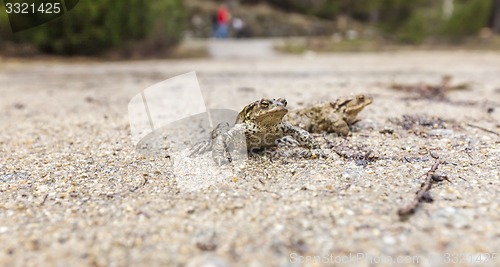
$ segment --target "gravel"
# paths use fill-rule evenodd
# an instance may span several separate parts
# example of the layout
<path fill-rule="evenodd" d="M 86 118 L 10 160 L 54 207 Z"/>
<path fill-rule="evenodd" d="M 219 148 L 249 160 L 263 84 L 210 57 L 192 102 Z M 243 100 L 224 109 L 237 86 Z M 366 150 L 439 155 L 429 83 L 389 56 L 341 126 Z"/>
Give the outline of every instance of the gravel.
<path fill-rule="evenodd" d="M 168 60 L 121 62 L 55 61 L 27 61 L 3 60 L 0 65 L 0 125 L 0 265 L 5 266 L 103 266 L 289 266 L 372 265 L 444 266 L 498 266 L 500 262 L 500 170 L 500 54 L 492 52 L 435 52 L 354 53 L 307 56 L 281 56 L 270 59 Z M 361 112 L 351 137 L 316 136 L 329 157 L 319 159 L 258 157 L 235 169 L 210 167 L 210 154 L 205 154 L 182 168 L 135 153 L 127 113 L 128 100 L 150 85 L 194 69 L 197 75 L 207 107 L 239 110 L 247 104 L 263 97 L 285 97 L 292 109 L 345 95 L 363 93 L 373 96 L 374 103 Z M 446 101 L 408 98 L 408 93 L 389 89 L 392 83 L 439 83 L 442 75 L 453 75 L 453 83 L 471 82 L 471 89 L 448 92 Z M 401 221 L 396 211 L 411 201 L 436 157 L 447 162 L 439 166 L 437 173 L 451 180 L 434 184 L 430 192 L 434 202 L 421 204 L 414 215 Z M 444 121 L 439 124 L 399 124 L 408 117 Z M 205 166 L 214 176 L 192 175 L 198 166 Z"/>

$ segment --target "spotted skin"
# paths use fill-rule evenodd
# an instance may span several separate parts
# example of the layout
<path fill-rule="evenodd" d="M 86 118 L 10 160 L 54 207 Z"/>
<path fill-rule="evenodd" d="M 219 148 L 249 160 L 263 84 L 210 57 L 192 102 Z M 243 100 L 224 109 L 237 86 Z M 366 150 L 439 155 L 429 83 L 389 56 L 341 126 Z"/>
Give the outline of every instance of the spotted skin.
<path fill-rule="evenodd" d="M 311 135 L 305 130 L 282 121 L 288 111 L 286 107 L 287 103 L 285 99 L 281 98 L 277 99 L 268 99 L 264 98 L 248 105 L 239 113 L 234 126 L 228 129 L 219 125 L 212 133 L 212 140 L 208 141 L 204 141 L 203 149 L 197 149 L 197 145 L 195 145 L 194 152 L 205 152 L 211 145 L 213 160 L 219 165 L 231 161 L 230 150 L 238 136 L 244 136 L 247 149 L 251 151 L 275 146 L 280 138 L 287 136 L 293 137 L 300 145 L 309 149 L 315 149 L 320 148 L 314 141 Z"/>
<path fill-rule="evenodd" d="M 330 133 L 336 133 L 343 136 L 349 135 L 350 131 L 350 126 L 358 121 L 357 116 L 364 108 L 372 103 L 373 99 L 369 97 L 361 94 L 353 97 L 342 97 L 333 102 L 327 102 L 291 112 L 285 117 L 285 121 L 302 128 L 312 133 L 321 133 L 325 132 Z"/>

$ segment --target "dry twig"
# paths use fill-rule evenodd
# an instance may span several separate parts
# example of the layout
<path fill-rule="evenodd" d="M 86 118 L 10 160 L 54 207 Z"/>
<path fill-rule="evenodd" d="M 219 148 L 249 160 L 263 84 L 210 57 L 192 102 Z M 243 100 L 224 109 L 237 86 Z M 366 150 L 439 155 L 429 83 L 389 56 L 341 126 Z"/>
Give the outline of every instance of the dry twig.
<path fill-rule="evenodd" d="M 276 199 L 280 199 L 282 196 L 278 193 L 265 189 L 258 188 L 257 186 L 253 186 L 253 190 L 254 189 L 258 191 L 263 192 L 270 193 L 274 195 Z"/>
<path fill-rule="evenodd" d="M 424 83 L 412 84 L 392 84 L 391 87 L 392 89 L 410 92 L 418 94 L 420 98 L 433 99 L 442 101 L 446 99 L 446 93 L 453 90 L 465 90 L 470 88 L 470 84 L 466 83 L 463 83 L 455 85 L 451 85 L 452 76 L 444 75 L 441 79 L 441 83 L 437 84 L 428 84 Z"/>
<path fill-rule="evenodd" d="M 432 184 L 436 182 L 441 182 L 445 180 L 450 182 L 446 176 L 435 174 L 435 172 L 440 164 L 444 163 L 443 161 L 437 160 L 433 165 L 429 171 L 427 172 L 425 181 L 421 185 L 420 189 L 416 193 L 416 195 L 412 202 L 406 206 L 398 210 L 398 214 L 402 220 L 413 214 L 416 210 L 421 202 L 432 202 L 433 200 L 428 191 L 432 188 Z"/>
<path fill-rule="evenodd" d="M 39 205 L 42 206 L 44 205 L 49 195 L 48 192 L 44 197 L 42 201 L 41 201 Z"/>
<path fill-rule="evenodd" d="M 468 123 L 467 124 L 468 126 L 474 128 L 490 133 L 495 135 L 500 136 L 500 134 L 496 132 L 485 128 L 480 126 Z"/>

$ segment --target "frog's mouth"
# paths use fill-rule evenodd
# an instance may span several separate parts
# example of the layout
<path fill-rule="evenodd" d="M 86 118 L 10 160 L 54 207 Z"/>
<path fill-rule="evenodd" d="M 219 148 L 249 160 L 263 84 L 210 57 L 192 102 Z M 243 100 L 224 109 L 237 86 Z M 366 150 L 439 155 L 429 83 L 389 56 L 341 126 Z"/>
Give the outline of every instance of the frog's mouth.
<path fill-rule="evenodd" d="M 268 125 L 270 124 L 274 124 L 279 123 L 286 114 L 289 111 L 285 108 L 274 108 L 272 109 L 267 111 L 259 116 L 256 121 L 259 123 Z"/>
<path fill-rule="evenodd" d="M 360 102 L 354 105 L 346 105 L 346 107 L 345 112 L 351 114 L 356 114 L 362 111 L 366 106 L 370 105 L 373 101 L 371 98 L 365 97 L 362 102 Z"/>

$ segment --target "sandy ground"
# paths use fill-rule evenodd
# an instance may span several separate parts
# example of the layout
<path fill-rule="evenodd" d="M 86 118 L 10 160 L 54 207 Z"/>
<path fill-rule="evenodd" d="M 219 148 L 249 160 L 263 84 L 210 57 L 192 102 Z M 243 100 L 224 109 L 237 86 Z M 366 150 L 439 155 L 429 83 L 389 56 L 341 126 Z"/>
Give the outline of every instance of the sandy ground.
<path fill-rule="evenodd" d="M 483 52 L 401 52 L 277 57 L 270 59 L 219 59 L 91 63 L 1 61 L 0 69 L 0 266 L 184 266 L 230 266 L 469 266 L 498 266 L 500 262 L 500 147 L 500 54 Z M 188 174 L 179 174 L 170 166 L 137 154 L 131 139 L 127 110 L 128 101 L 149 85 L 188 71 L 196 71 L 208 107 L 239 109 L 252 101 L 265 97 L 286 97 L 291 109 L 344 95 L 362 93 L 372 95 L 375 102 L 362 112 L 352 136 L 345 138 L 331 136 L 317 138 L 329 156 L 325 159 L 281 158 L 253 158 L 233 176 L 223 176 L 214 183 L 194 189 L 182 185 Z M 390 83 L 438 83 L 443 74 L 453 75 L 453 83 L 470 82 L 470 89 L 448 92 L 446 101 L 414 99 L 415 95 L 389 89 Z M 434 156 L 449 163 L 438 166 L 437 172 L 452 181 L 436 183 L 429 193 L 435 202 L 422 204 L 415 214 L 406 220 L 400 220 L 396 211 L 411 201 L 435 161 Z"/>

